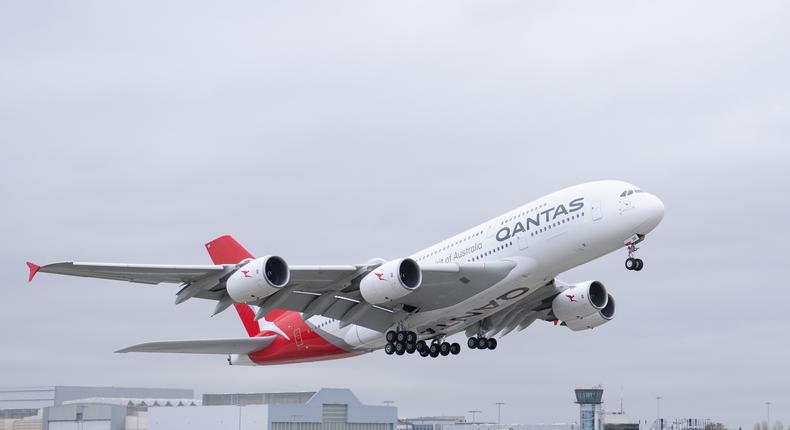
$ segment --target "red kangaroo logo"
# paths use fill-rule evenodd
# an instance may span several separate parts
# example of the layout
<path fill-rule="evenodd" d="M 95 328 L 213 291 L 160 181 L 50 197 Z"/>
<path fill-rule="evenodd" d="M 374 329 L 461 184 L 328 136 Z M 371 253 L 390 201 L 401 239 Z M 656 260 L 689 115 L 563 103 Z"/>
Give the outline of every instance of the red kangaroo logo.
<path fill-rule="evenodd" d="M 575 295 L 567 294 L 566 297 L 572 302 L 576 302 Z"/>
<path fill-rule="evenodd" d="M 249 270 L 243 270 L 240 272 L 242 272 L 245 278 L 250 278 L 251 276 L 249 274 Z"/>
<path fill-rule="evenodd" d="M 383 273 L 374 273 L 374 275 L 379 279 L 377 280 L 385 281 Z"/>

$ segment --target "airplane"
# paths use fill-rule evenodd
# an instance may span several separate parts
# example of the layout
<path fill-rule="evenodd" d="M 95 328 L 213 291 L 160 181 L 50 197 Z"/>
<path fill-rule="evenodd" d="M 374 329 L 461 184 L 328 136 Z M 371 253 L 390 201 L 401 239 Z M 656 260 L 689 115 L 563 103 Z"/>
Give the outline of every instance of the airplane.
<path fill-rule="evenodd" d="M 217 301 L 212 316 L 234 306 L 247 332 L 247 338 L 154 342 L 129 347 L 116 352 L 198 353 L 227 355 L 230 365 L 269 365 L 345 358 L 384 349 L 386 355 L 418 354 L 425 358 L 460 354 L 461 344 L 446 340 L 454 334 L 466 333 L 468 349 L 495 350 L 499 339 L 515 330 L 521 331 L 539 319 L 577 331 L 593 329 L 615 318 L 615 301 L 602 282 L 593 280 L 568 284 L 557 279 L 561 273 L 624 247 L 627 252 L 625 268 L 641 272 L 645 263 L 635 256 L 637 246 L 663 219 L 664 205 L 658 197 L 624 181 L 606 180 L 572 186 L 547 195 L 407 256 L 389 260 L 373 259 L 365 263 L 344 265 L 290 265 L 279 255 L 254 256 L 229 235 L 218 237 L 205 245 L 213 265 L 180 265 L 61 262 L 40 266 L 27 261 L 30 282 L 38 272 L 152 284 L 168 283 L 181 284 L 174 301 L 177 305 L 195 297 Z"/>

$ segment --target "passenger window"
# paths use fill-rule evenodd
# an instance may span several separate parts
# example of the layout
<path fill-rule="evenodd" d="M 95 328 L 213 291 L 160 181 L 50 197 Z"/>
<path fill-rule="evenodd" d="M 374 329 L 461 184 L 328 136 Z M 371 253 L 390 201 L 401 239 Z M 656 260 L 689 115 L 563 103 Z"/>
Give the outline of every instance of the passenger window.
<path fill-rule="evenodd" d="M 633 190 L 629 190 L 627 193 L 627 195 L 631 195 L 633 194 Z"/>
<path fill-rule="evenodd" d="M 623 191 L 620 195 L 620 197 L 625 197 L 627 193 L 627 191 Z"/>

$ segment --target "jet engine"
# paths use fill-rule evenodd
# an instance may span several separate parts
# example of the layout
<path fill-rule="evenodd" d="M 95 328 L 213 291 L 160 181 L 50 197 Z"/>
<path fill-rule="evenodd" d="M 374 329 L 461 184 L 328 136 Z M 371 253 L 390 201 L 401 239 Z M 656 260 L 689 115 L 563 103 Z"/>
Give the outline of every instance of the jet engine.
<path fill-rule="evenodd" d="M 360 283 L 360 293 L 367 302 L 373 304 L 383 304 L 395 301 L 409 294 L 415 290 L 420 286 L 422 279 L 422 274 L 419 265 L 413 260 L 409 258 L 401 258 L 383 264 L 364 277 Z"/>
<path fill-rule="evenodd" d="M 608 295 L 607 305 L 602 309 L 586 317 L 570 321 L 565 321 L 565 325 L 571 330 L 576 331 L 591 329 L 610 321 L 615 316 L 615 301 L 611 295 Z"/>
<path fill-rule="evenodd" d="M 607 307 L 609 296 L 603 284 L 597 281 L 587 281 L 575 285 L 559 294 L 552 302 L 552 309 L 556 318 L 564 322 L 570 327 L 572 323 L 598 313 Z M 613 316 L 614 310 L 614 305 L 611 310 Z"/>
<path fill-rule="evenodd" d="M 226 282 L 227 292 L 234 301 L 240 303 L 247 303 L 265 298 L 275 293 L 289 282 L 290 274 L 287 263 L 279 256 L 266 256 L 249 261 L 233 273 Z"/>

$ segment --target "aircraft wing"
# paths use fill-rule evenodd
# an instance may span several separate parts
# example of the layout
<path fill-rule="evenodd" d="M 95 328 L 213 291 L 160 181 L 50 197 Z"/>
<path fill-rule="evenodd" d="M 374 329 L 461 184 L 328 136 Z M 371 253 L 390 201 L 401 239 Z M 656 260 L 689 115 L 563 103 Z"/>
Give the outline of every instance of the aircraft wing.
<path fill-rule="evenodd" d="M 49 264 L 41 266 L 28 262 L 30 273 L 29 281 L 39 272 L 84 277 L 107 279 L 149 284 L 170 283 L 186 283 L 193 282 L 211 275 L 222 273 L 226 270 L 226 266 L 220 265 L 167 265 L 145 264 L 122 264 L 78 262 L 62 262 Z"/>
<path fill-rule="evenodd" d="M 276 293 L 259 302 L 249 304 L 258 306 L 255 317 L 260 319 L 273 309 L 282 309 L 303 312 L 305 316 L 322 315 L 339 320 L 346 324 L 355 324 L 383 332 L 411 312 L 433 310 L 457 304 L 491 287 L 506 277 L 517 264 L 512 261 L 505 260 L 492 262 L 428 264 L 421 266 L 423 279 L 419 289 L 388 306 L 375 305 L 365 302 L 359 291 L 359 281 L 382 263 L 378 262 L 355 265 L 290 265 L 290 281 Z M 171 265 L 62 262 L 39 266 L 29 262 L 30 280 L 39 272 L 85 277 L 118 280 L 144 284 L 181 283 L 181 288 L 176 295 L 176 305 L 194 297 L 218 301 L 213 314 L 221 312 L 233 304 L 226 290 L 224 282 L 240 266 L 234 264 L 212 265 Z"/>
<path fill-rule="evenodd" d="M 336 281 L 320 282 L 299 282 L 299 278 L 308 278 L 312 280 L 316 269 L 308 266 L 294 266 L 291 270 L 291 281 L 278 292 L 261 302 L 255 316 L 260 318 L 273 309 L 283 309 L 301 312 L 307 317 L 314 315 L 321 315 L 339 320 L 344 324 L 355 324 L 379 331 L 385 331 L 410 312 L 435 310 L 457 304 L 491 287 L 503 279 L 517 266 L 512 260 L 483 263 L 461 263 L 429 264 L 421 266 L 423 279 L 420 287 L 412 293 L 389 305 L 376 305 L 365 302 L 358 289 L 359 281 L 377 266 L 353 266 L 333 274 Z"/>
<path fill-rule="evenodd" d="M 173 353 L 216 354 L 226 355 L 231 354 L 249 354 L 267 347 L 276 339 L 276 336 L 264 336 L 260 337 L 233 339 L 204 340 L 154 342 L 136 345 L 116 351 L 117 353 L 140 352 Z"/>

